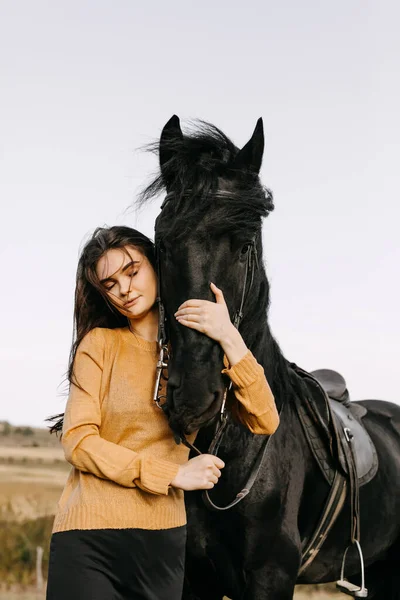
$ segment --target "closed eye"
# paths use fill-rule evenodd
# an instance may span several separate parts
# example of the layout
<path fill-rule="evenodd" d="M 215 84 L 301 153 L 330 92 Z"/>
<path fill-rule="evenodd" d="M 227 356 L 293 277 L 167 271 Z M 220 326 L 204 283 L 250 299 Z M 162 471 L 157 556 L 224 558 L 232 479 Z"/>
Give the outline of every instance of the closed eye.
<path fill-rule="evenodd" d="M 114 286 L 115 285 L 115 281 L 112 281 L 111 284 L 105 285 L 104 286 L 106 291 L 110 291 Z M 133 278 L 138 272 L 138 270 L 134 271 L 133 271 L 127 275 L 131 278 Z"/>

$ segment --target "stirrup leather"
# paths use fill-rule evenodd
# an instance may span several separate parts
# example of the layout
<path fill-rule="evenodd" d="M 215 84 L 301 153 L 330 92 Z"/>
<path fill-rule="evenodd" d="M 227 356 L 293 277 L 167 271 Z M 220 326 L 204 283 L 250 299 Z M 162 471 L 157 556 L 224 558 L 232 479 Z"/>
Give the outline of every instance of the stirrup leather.
<path fill-rule="evenodd" d="M 336 583 L 336 587 L 342 592 L 356 598 L 364 598 L 368 597 L 368 590 L 365 586 L 365 578 L 364 561 L 362 552 L 361 547 L 359 542 L 356 538 L 354 542 L 347 547 L 344 554 L 342 564 L 340 578 Z M 353 544 L 355 544 L 357 549 L 360 561 L 361 571 L 361 586 L 357 586 L 357 585 L 350 582 L 345 578 L 344 572 L 347 553 Z"/>

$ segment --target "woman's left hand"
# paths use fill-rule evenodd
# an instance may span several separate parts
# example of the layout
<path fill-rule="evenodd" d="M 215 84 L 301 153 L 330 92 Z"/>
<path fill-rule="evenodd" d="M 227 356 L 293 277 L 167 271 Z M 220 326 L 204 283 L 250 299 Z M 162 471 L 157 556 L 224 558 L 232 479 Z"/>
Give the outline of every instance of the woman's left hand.
<path fill-rule="evenodd" d="M 234 329 L 222 291 L 216 285 L 211 282 L 210 287 L 215 296 L 216 303 L 205 300 L 195 299 L 186 300 L 178 309 L 175 316 L 179 323 L 202 333 L 222 344 L 224 340 L 231 336 Z"/>

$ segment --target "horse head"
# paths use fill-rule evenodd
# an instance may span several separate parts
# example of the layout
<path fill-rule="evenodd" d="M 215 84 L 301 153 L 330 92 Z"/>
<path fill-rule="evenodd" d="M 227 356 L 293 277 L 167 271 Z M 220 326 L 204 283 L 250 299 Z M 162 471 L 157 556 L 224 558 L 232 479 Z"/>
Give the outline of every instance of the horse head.
<path fill-rule="evenodd" d="M 259 175 L 264 147 L 263 120 L 258 121 L 252 137 L 242 149 L 238 149 L 219 129 L 202 121 L 196 130 L 187 135 L 183 135 L 178 117 L 173 116 L 164 127 L 159 144 L 160 176 L 152 185 L 154 189 L 163 187 L 167 194 L 155 226 L 155 238 L 159 259 L 161 295 L 165 306 L 172 351 L 170 361 L 167 394 L 167 409 L 171 426 L 176 431 L 190 433 L 210 423 L 220 411 L 226 383 L 221 372 L 223 368 L 223 353 L 220 345 L 205 335 L 179 324 L 173 315 L 183 302 L 190 298 L 215 300 L 209 286 L 211 281 L 222 289 L 232 320 L 242 308 L 241 333 L 250 348 L 267 319 L 268 285 L 262 262 L 261 221 L 273 209 L 272 194 L 260 184 Z"/>

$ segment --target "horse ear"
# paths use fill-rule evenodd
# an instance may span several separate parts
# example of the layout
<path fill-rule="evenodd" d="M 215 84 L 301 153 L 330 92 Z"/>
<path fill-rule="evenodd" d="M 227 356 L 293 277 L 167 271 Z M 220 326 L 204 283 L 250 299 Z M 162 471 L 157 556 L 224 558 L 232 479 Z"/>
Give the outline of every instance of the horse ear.
<path fill-rule="evenodd" d="M 262 162 L 264 149 L 264 135 L 263 122 L 262 118 L 259 118 L 252 136 L 245 146 L 240 150 L 234 160 L 233 168 L 240 170 L 249 170 L 254 173 L 258 174 L 260 170 Z"/>
<path fill-rule="evenodd" d="M 173 115 L 163 128 L 160 139 L 159 148 L 159 157 L 160 165 L 162 172 L 164 166 L 173 156 L 175 152 L 175 142 L 183 141 L 183 134 L 180 125 L 180 121 L 177 115 Z"/>

